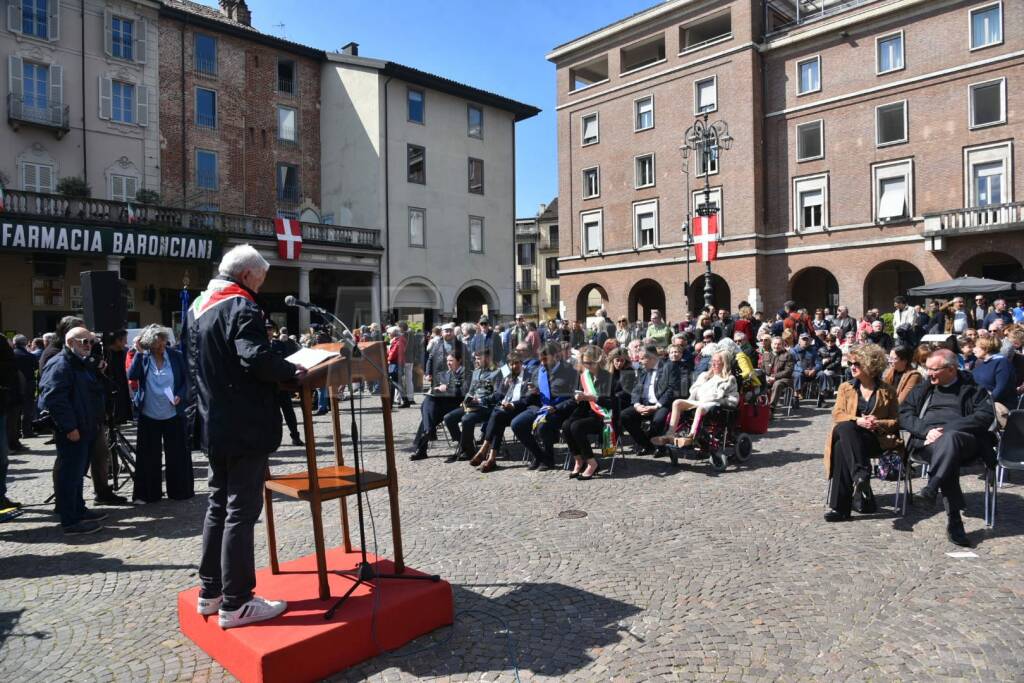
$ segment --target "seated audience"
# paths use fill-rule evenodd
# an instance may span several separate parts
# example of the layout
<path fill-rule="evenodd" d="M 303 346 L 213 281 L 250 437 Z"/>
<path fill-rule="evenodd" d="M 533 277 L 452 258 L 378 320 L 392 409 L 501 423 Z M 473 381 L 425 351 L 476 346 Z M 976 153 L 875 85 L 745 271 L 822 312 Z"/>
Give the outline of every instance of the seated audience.
<path fill-rule="evenodd" d="M 906 346 L 896 346 L 889 354 L 888 360 L 889 366 L 883 374 L 882 380 L 896 391 L 898 403 L 902 404 L 914 387 L 924 379 L 923 375 L 915 368 L 913 359 L 917 352 L 914 348 Z"/>
<path fill-rule="evenodd" d="M 561 424 L 561 435 L 576 463 L 569 477 L 590 481 L 600 468 L 590 443 L 590 436 L 597 435 L 600 443 L 605 426 L 613 423 L 614 398 L 612 394 L 611 373 L 601 366 L 604 359 L 602 350 L 593 345 L 582 348 L 580 355 L 580 366 L 579 387 L 574 393 L 574 406 Z"/>
<path fill-rule="evenodd" d="M 411 456 L 410 460 L 426 459 L 428 442 L 436 437 L 436 430 L 445 415 L 459 406 L 464 395 L 464 372 L 460 348 L 449 352 L 446 361 L 448 370 L 435 372 L 434 379 L 435 383 L 424 398 L 421 407 L 421 420 L 414 438 L 415 453 Z"/>
<path fill-rule="evenodd" d="M 499 382 L 493 398 L 494 407 L 490 414 L 484 429 L 482 445 L 470 461 L 471 466 L 480 466 L 480 472 L 490 472 L 497 468 L 496 456 L 501 447 L 505 429 L 511 424 L 512 420 L 528 407 L 528 389 L 533 376 L 525 371 L 519 352 L 513 351 L 507 355 L 507 373 Z"/>
<path fill-rule="evenodd" d="M 842 363 L 843 352 L 837 344 L 837 339 L 834 335 L 830 334 L 825 337 L 825 345 L 818 350 L 821 361 L 820 383 L 821 381 L 820 391 L 827 396 L 833 393 L 837 384 L 842 381 L 844 374 Z"/>
<path fill-rule="evenodd" d="M 554 467 L 554 454 L 553 449 L 561 423 L 574 406 L 572 399 L 578 380 L 577 372 L 570 364 L 564 361 L 558 344 L 548 344 L 541 348 L 539 367 L 528 400 L 530 405 L 511 421 L 513 432 L 532 457 L 528 469 L 544 471 Z"/>
<path fill-rule="evenodd" d="M 871 459 L 899 445 L 897 418 L 898 406 L 896 392 L 880 379 L 886 366 L 886 354 L 879 345 L 869 344 L 854 348 L 850 353 L 850 368 L 853 379 L 840 385 L 832 412 L 833 423 L 825 444 L 824 460 L 827 478 L 832 478 L 829 501 L 831 511 L 825 514 L 825 521 L 836 522 L 849 519 L 853 508 L 862 513 L 874 513 L 877 507 L 870 485 Z"/>
<path fill-rule="evenodd" d="M 975 457 L 982 457 L 990 468 L 994 465 L 993 438 L 989 430 L 995 416 L 990 395 L 974 381 L 970 373 L 958 371 L 956 355 L 948 349 L 938 349 L 925 362 L 930 382 L 918 384 L 899 408 L 899 427 L 911 433 L 907 451 L 929 462 L 928 483 L 914 494 L 914 504 L 928 509 L 934 505 L 941 491 L 947 502 L 947 536 L 955 545 L 970 546 L 960 514 L 965 502 L 959 479 L 959 467 Z"/>
<path fill-rule="evenodd" d="M 770 405 L 774 410 L 781 388 L 792 385 L 795 363 L 795 357 L 784 348 L 783 340 L 779 337 L 773 337 L 770 351 L 762 353 L 759 369 L 764 373 L 767 385 L 770 390 Z"/>
<path fill-rule="evenodd" d="M 793 348 L 791 352 L 794 358 L 793 385 L 799 397 L 803 398 L 803 389 L 806 383 L 814 383 L 822 368 L 822 361 L 811 335 L 807 333 L 801 333 L 797 346 Z"/>
<path fill-rule="evenodd" d="M 995 415 L 1000 427 L 1005 427 L 1009 409 L 1016 406 L 1017 399 L 1014 370 L 1010 361 L 1000 353 L 1000 342 L 993 337 L 978 339 L 974 346 L 974 355 L 976 359 L 972 372 L 974 381 L 981 387 L 987 390 L 993 399 Z"/>
<path fill-rule="evenodd" d="M 443 421 L 453 439 L 458 445 L 455 451 L 446 459 L 445 463 L 452 463 L 458 460 L 470 460 L 475 450 L 475 427 L 479 424 L 486 424 L 494 405 L 493 400 L 500 374 L 491 361 L 491 351 L 489 347 L 479 347 L 474 354 L 474 368 L 469 385 L 466 391 L 461 405 L 444 415 Z"/>
<path fill-rule="evenodd" d="M 676 367 L 670 364 L 661 365 L 657 349 L 654 345 L 645 347 L 643 366 L 637 377 L 631 396 L 631 405 L 623 410 L 620 419 L 623 430 L 629 433 L 635 442 L 637 453 L 642 455 L 654 453 L 655 448 L 649 437 L 663 433 L 666 419 L 679 390 L 680 382 Z M 645 431 L 643 422 L 650 419 L 650 429 Z"/>
<path fill-rule="evenodd" d="M 669 435 L 655 437 L 650 440 L 655 446 L 663 446 L 674 441 L 676 446 L 685 447 L 692 445 L 699 431 L 703 416 L 710 410 L 716 407 L 735 407 L 738 403 L 738 390 L 736 380 L 731 371 L 732 360 L 728 351 L 719 351 L 713 354 L 709 370 L 699 375 L 691 388 L 687 399 L 676 399 L 672 404 L 672 411 L 669 426 Z M 675 434 L 680 430 L 684 413 L 693 410 L 694 414 L 689 433 L 676 439 Z"/>

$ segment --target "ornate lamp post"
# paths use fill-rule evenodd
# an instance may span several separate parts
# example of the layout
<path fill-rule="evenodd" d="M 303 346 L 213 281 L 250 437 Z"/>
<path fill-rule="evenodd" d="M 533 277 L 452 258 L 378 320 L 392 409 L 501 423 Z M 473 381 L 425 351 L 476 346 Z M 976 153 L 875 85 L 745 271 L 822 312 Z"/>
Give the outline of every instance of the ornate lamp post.
<path fill-rule="evenodd" d="M 710 203 L 710 167 L 712 162 L 717 160 L 721 151 L 730 149 L 733 138 L 729 133 L 727 123 L 721 119 L 712 123 L 708 123 L 708 113 L 704 113 L 703 118 L 698 120 L 685 132 L 682 150 L 685 168 L 691 152 L 695 153 L 698 163 L 704 166 L 697 171 L 704 171 L 704 202 L 695 208 L 698 216 L 709 217 L 718 213 L 719 209 Z M 722 241 L 720 229 L 713 238 L 706 231 L 698 239 L 704 246 L 705 263 L 706 267 L 704 289 L 705 308 L 713 305 L 712 271 L 709 248 L 711 239 Z M 691 225 L 692 216 L 688 211 L 685 232 L 685 241 L 687 253 L 694 243 Z M 686 197 L 687 205 L 690 197 Z"/>

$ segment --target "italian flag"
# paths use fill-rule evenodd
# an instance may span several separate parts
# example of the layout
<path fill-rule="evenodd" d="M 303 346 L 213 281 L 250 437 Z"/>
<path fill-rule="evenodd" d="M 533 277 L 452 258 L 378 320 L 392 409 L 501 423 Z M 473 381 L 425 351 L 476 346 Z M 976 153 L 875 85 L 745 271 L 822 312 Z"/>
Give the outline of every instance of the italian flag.
<path fill-rule="evenodd" d="M 604 420 L 604 427 L 602 437 L 602 451 L 605 456 L 613 455 L 617 444 L 617 435 L 612 424 L 612 413 L 610 409 L 603 408 L 595 401 L 589 401 L 590 409 Z M 599 396 L 593 376 L 590 371 L 585 369 L 580 376 L 582 389 L 586 393 L 595 396 Z"/>

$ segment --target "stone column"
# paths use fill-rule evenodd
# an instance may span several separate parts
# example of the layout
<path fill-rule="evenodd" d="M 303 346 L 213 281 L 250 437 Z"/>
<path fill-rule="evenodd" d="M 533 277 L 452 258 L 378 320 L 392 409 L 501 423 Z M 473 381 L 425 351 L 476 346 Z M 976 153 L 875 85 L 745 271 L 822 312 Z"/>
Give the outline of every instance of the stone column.
<path fill-rule="evenodd" d="M 305 267 L 300 267 L 299 272 L 298 299 L 302 301 L 309 301 L 310 291 L 309 279 L 311 268 Z M 308 309 L 301 307 L 299 309 L 299 330 L 298 334 L 302 334 L 308 329 L 310 322 L 310 315 Z"/>
<path fill-rule="evenodd" d="M 372 272 L 370 293 L 371 295 L 371 319 L 369 322 L 381 321 L 381 305 L 379 293 L 380 281 L 379 269 Z"/>

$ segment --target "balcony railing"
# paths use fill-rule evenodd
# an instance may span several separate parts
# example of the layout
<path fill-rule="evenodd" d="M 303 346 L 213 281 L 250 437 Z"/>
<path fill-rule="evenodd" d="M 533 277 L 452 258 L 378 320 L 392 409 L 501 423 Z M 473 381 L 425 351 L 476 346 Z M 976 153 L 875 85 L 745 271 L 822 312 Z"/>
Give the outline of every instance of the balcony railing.
<path fill-rule="evenodd" d="M 1005 232 L 1024 229 L 1024 202 L 958 209 L 941 212 L 924 214 L 924 234 L 929 237 L 946 235 L 953 236 L 964 234 Z"/>
<path fill-rule="evenodd" d="M 536 315 L 538 311 L 536 306 L 532 304 L 528 305 L 521 305 L 519 308 L 519 312 L 524 315 L 528 316 L 532 315 Z"/>
<path fill-rule="evenodd" d="M 765 5 L 765 33 L 769 35 L 790 29 L 813 21 L 817 21 L 855 7 L 874 2 L 879 0 L 766 0 Z"/>
<path fill-rule="evenodd" d="M 194 71 L 198 74 L 206 76 L 216 76 L 218 72 L 217 65 L 217 61 L 215 57 L 210 57 L 196 56 L 194 63 Z"/>
<path fill-rule="evenodd" d="M 524 281 L 520 281 L 516 283 L 516 292 L 529 292 L 537 290 L 537 282 L 533 280 L 526 280 Z"/>
<path fill-rule="evenodd" d="M 161 227 L 173 230 L 276 239 L 274 219 L 246 215 L 137 204 L 132 203 L 136 225 L 140 227 Z M 58 195 L 9 190 L 4 189 L 4 215 L 21 215 L 59 219 L 94 224 L 129 223 L 128 205 L 123 202 L 99 199 L 74 199 Z M 380 249 L 380 231 L 374 229 L 300 222 L 303 240 L 308 241 Z"/>
<path fill-rule="evenodd" d="M 539 228 L 534 225 L 529 226 L 515 226 L 515 238 L 535 238 L 539 236 Z"/>
<path fill-rule="evenodd" d="M 278 201 L 284 203 L 297 204 L 300 200 L 300 189 L 296 186 L 286 186 L 278 189 Z"/>
<path fill-rule="evenodd" d="M 33 100 L 27 100 L 22 96 L 11 93 L 8 96 L 8 120 L 10 124 L 16 127 L 21 123 L 26 123 L 52 129 L 58 132 L 58 137 L 62 137 L 69 129 L 69 106 L 45 104 L 39 107 Z"/>

